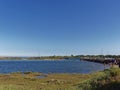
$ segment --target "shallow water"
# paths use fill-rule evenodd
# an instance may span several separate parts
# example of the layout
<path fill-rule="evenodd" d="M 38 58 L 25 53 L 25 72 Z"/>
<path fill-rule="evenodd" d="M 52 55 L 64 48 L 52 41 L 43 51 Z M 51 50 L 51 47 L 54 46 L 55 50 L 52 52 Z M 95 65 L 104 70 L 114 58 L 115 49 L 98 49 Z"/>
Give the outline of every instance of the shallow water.
<path fill-rule="evenodd" d="M 51 60 L 15 60 L 17 61 L 13 60 L 0 60 L 0 73 L 5 73 L 18 72 L 18 71 L 22 72 L 31 71 L 35 72 L 48 73 L 89 73 L 97 71 L 104 70 L 104 65 L 102 64 L 91 62 L 76 60 L 55 60 L 57 61 L 53 60 L 55 61 Z"/>

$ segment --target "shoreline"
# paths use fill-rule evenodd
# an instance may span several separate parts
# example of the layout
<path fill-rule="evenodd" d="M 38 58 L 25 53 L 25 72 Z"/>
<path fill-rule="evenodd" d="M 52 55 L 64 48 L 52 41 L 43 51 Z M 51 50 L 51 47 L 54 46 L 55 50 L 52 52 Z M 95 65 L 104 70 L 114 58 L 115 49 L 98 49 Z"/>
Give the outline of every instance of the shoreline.
<path fill-rule="evenodd" d="M 120 69 L 106 69 L 108 70 L 100 71 L 88 74 L 64 74 L 66 73 L 58 74 L 48 74 L 46 75 L 41 73 L 35 72 L 24 72 L 24 74 L 20 73 L 20 72 L 8 74 L 0 74 L 0 90 L 31 90 L 29 89 L 36 90 L 58 90 L 56 89 L 65 90 L 86 90 L 85 88 L 87 88 L 87 90 L 110 90 L 112 89 L 100 89 L 105 87 L 103 86 L 109 84 L 113 85 L 112 84 L 113 82 L 120 81 Z M 109 79 L 109 83 L 108 81 Z M 108 86 L 107 88 L 109 88 Z M 117 78 L 119 79 L 116 79 Z"/>

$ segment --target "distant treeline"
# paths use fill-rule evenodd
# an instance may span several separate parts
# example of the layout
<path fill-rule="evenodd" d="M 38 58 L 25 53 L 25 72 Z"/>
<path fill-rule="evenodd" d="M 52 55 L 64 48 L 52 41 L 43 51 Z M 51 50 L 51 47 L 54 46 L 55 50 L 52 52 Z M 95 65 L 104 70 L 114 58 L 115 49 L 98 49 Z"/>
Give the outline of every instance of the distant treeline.
<path fill-rule="evenodd" d="M 6 57 L 0 56 L 0 60 L 20 60 L 24 58 L 21 57 Z"/>
<path fill-rule="evenodd" d="M 35 60 L 33 59 L 38 60 L 55 60 L 68 59 L 75 58 L 72 56 L 42 56 L 40 57 L 29 57 L 26 59 L 31 60 Z"/>
<path fill-rule="evenodd" d="M 113 59 L 111 58 L 116 59 L 120 59 L 120 55 L 78 55 L 74 57 L 84 58 L 88 58 L 93 59 L 91 58 L 96 59 L 94 58 L 99 59 Z"/>
<path fill-rule="evenodd" d="M 41 60 L 48 59 L 70 59 L 77 58 L 75 59 L 86 58 L 109 58 L 120 59 L 120 55 L 72 55 L 70 56 L 49 56 L 35 57 L 30 57 L 27 59 L 43 59 Z"/>
<path fill-rule="evenodd" d="M 1 60 L 25 60 L 23 59 L 28 60 L 56 60 L 67 59 L 71 59 L 75 58 L 78 59 L 85 58 L 89 58 L 93 59 L 91 58 L 95 59 L 96 57 L 96 59 L 101 58 L 105 58 L 103 59 L 108 58 L 120 59 L 120 55 L 77 55 L 63 56 L 57 56 L 53 55 L 55 56 L 37 56 L 33 57 L 35 56 L 31 57 L 12 57 L 8 56 L 8 57 L 3 56 L 5 57 L 1 56 L 0 59 Z"/>

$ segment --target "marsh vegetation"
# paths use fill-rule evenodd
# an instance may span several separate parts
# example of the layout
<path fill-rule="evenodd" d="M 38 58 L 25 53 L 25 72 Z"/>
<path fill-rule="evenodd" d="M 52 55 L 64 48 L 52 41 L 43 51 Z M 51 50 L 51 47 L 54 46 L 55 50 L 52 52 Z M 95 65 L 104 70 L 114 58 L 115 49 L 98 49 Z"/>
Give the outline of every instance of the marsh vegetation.
<path fill-rule="evenodd" d="M 0 77 L 0 90 L 119 90 L 120 88 L 120 69 L 114 68 L 115 69 L 111 69 L 99 72 L 88 74 L 44 74 L 36 72 L 25 72 L 23 73 L 19 72 L 8 74 L 1 74 Z M 42 78 L 40 78 L 36 77 L 39 76 L 46 76 Z"/>

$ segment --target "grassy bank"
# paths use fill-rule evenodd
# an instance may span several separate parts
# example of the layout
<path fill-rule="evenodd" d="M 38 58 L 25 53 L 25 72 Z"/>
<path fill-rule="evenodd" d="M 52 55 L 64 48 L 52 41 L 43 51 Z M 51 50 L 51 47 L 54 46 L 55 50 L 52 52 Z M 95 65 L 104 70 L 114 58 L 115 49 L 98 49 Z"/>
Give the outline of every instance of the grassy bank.
<path fill-rule="evenodd" d="M 23 74 L 23 73 L 18 72 L 18 73 L 7 74 L 5 75 L 0 75 L 0 90 L 75 90 L 76 88 L 77 87 L 73 85 L 77 85 L 80 81 L 84 81 L 84 79 L 88 79 L 89 77 L 89 75 L 73 74 L 50 74 L 46 75 L 39 73 L 27 72 Z M 38 76 L 45 76 L 42 78 L 38 78 Z"/>
<path fill-rule="evenodd" d="M 0 77 L 0 90 L 119 90 L 120 88 L 120 69 L 109 69 L 111 70 L 107 70 L 100 72 L 98 72 L 90 74 L 49 74 L 45 75 L 41 73 L 27 72 L 23 73 L 17 72 L 18 73 L 5 74 L 1 74 Z"/>
<path fill-rule="evenodd" d="M 78 86 L 79 90 L 120 90 L 120 69 L 115 68 L 111 68 L 113 69 L 102 71 L 104 72 L 99 72 L 92 74 L 90 79 L 84 81 L 79 83 L 77 86 Z"/>

